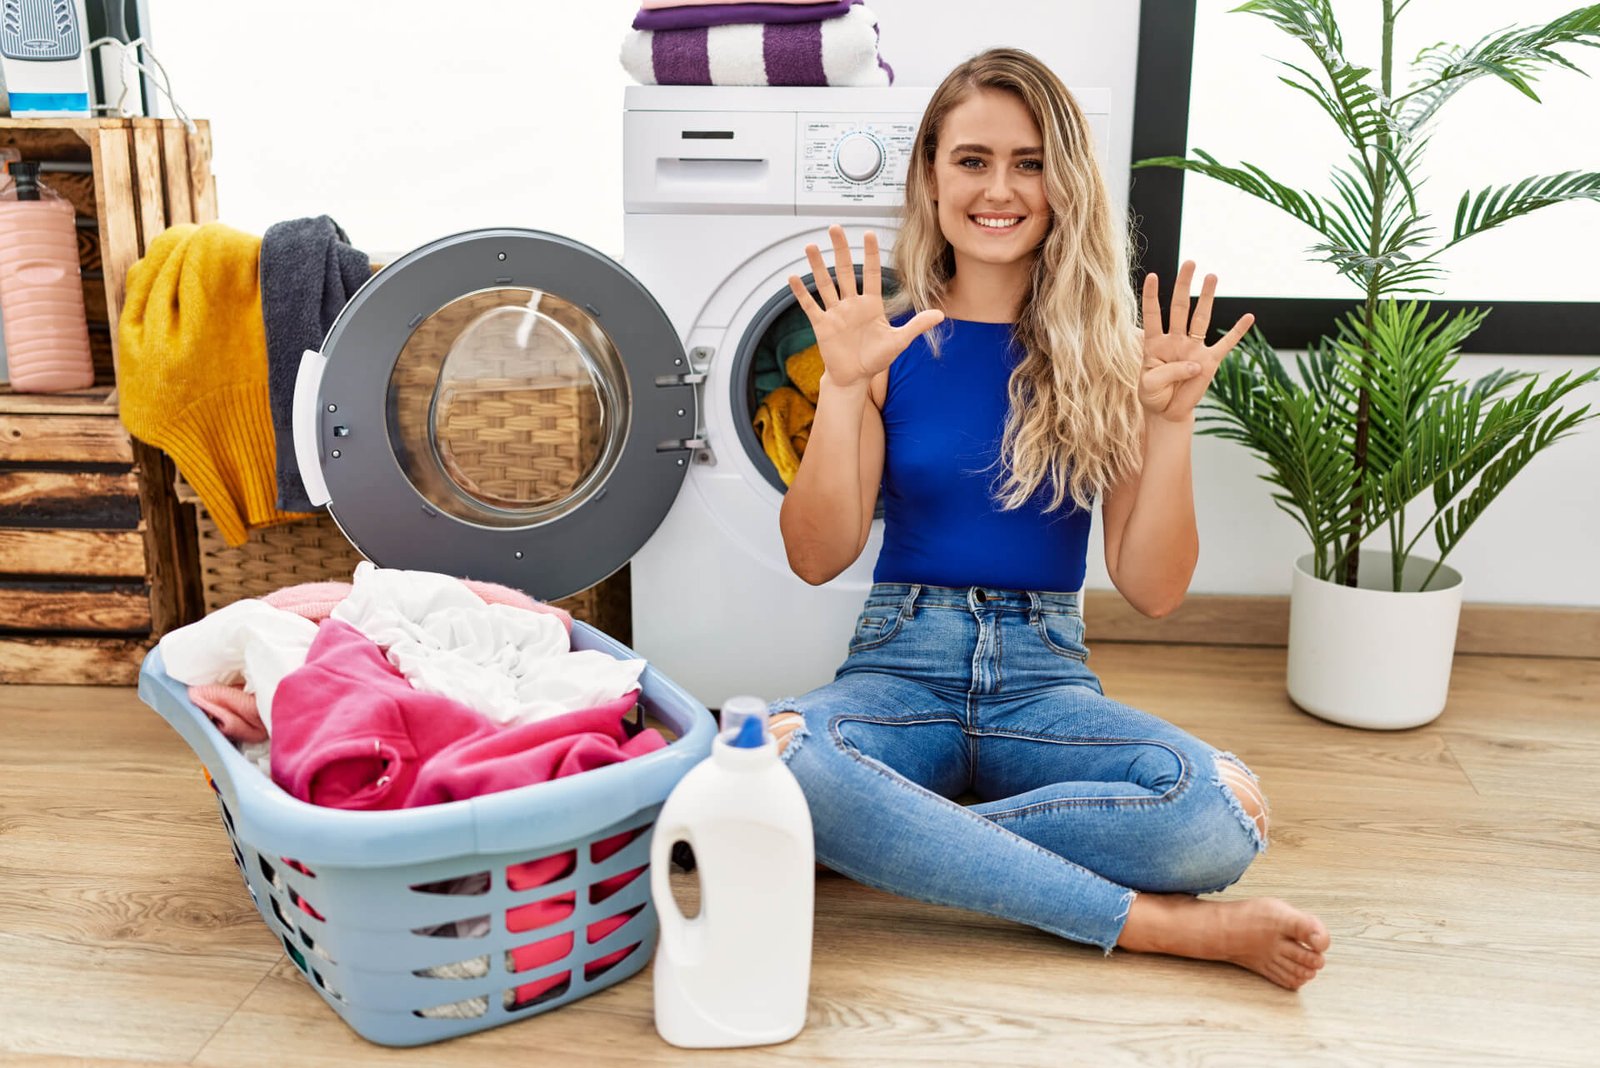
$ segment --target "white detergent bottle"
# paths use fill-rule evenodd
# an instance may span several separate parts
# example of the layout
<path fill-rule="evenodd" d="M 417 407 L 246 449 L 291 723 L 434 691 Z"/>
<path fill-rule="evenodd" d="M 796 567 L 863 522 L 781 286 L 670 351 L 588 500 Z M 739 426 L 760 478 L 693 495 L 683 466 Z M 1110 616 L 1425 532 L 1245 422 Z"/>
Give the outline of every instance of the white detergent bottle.
<path fill-rule="evenodd" d="M 654 831 L 650 871 L 661 933 L 653 971 L 656 1028 L 666 1042 L 685 1048 L 727 1048 L 781 1043 L 797 1036 L 805 1022 L 810 974 L 815 870 L 812 823 L 805 798 L 767 730 L 767 705 L 757 697 L 734 697 L 725 702 L 711 756 L 687 773 L 668 797 Z M 701 887 L 700 912 L 690 920 L 676 907 L 668 876 L 671 849 L 680 840 L 693 849 Z"/>

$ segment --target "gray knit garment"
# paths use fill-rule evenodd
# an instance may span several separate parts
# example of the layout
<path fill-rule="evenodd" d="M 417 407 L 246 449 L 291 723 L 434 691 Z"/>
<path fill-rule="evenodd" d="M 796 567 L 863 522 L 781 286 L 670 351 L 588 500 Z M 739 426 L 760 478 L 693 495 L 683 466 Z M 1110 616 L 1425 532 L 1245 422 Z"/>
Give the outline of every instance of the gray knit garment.
<path fill-rule="evenodd" d="M 293 396 L 298 369 L 305 349 L 319 349 L 342 308 L 371 274 L 369 256 L 349 245 L 347 236 L 334 220 L 326 215 L 276 223 L 264 235 L 260 258 L 262 306 L 267 346 L 270 403 L 276 446 L 277 506 L 286 511 L 313 512 L 296 460 L 293 433 Z"/>

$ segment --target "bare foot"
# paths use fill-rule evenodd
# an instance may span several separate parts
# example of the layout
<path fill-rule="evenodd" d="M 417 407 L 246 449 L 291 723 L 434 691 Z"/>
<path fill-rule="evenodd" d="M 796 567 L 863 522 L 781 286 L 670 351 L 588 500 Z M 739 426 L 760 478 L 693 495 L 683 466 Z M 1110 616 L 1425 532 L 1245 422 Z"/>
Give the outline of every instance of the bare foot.
<path fill-rule="evenodd" d="M 1232 901 L 1205 901 L 1183 894 L 1140 894 L 1135 898 L 1117 946 L 1139 952 L 1156 952 L 1200 959 L 1226 961 L 1247 968 L 1288 989 L 1296 990 L 1311 980 L 1324 965 L 1331 939 L 1322 921 L 1278 899 L 1261 898 Z"/>

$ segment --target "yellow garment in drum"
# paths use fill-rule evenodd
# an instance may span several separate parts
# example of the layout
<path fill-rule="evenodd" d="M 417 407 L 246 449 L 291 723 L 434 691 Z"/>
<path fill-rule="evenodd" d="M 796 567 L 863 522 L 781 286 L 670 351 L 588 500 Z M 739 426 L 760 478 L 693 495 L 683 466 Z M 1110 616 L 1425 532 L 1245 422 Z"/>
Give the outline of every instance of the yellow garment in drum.
<path fill-rule="evenodd" d="M 155 237 L 143 258 L 127 269 L 125 302 L 119 325 L 118 378 L 121 421 L 133 436 L 168 453 L 199 496 L 230 547 L 245 543 L 248 529 L 302 518 L 276 508 L 275 438 L 270 416 L 266 344 L 258 275 L 261 238 L 218 224 L 173 226 Z"/>
<path fill-rule="evenodd" d="M 796 390 L 788 386 L 782 386 L 770 393 L 755 413 L 753 425 L 761 439 L 764 452 L 772 461 L 785 485 L 792 485 L 808 440 L 816 407 Z"/>
<path fill-rule="evenodd" d="M 789 380 L 800 393 L 814 405 L 818 402 L 820 380 L 825 368 L 818 346 L 814 344 L 807 348 L 791 355 L 786 362 L 785 369 Z"/>

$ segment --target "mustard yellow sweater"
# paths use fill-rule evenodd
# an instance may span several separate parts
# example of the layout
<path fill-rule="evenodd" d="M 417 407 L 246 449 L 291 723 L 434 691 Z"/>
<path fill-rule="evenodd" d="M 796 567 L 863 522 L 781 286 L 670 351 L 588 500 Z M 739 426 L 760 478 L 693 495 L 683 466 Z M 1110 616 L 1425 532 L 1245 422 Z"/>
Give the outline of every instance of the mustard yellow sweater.
<path fill-rule="evenodd" d="M 248 529 L 302 518 L 276 509 L 275 443 L 269 405 L 266 348 L 258 275 L 261 239 L 217 223 L 173 226 L 160 234 L 126 276 L 126 298 L 119 325 L 117 377 L 121 420 L 133 436 L 166 452 L 198 495 L 230 546 L 245 543 Z"/>

